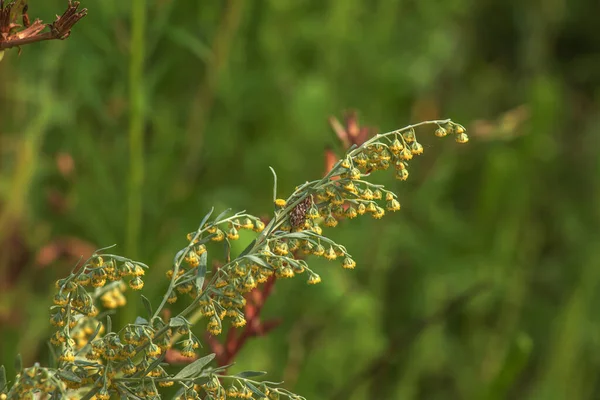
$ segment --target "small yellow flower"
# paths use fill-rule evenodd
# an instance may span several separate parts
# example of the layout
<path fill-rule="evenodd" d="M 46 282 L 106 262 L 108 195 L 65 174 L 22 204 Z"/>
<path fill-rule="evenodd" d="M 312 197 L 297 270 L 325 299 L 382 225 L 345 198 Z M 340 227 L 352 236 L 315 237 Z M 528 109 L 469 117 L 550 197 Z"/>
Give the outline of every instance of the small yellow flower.
<path fill-rule="evenodd" d="M 231 240 L 236 240 L 240 238 L 238 231 L 235 227 L 232 227 L 229 231 L 227 235 L 227 237 Z"/>
<path fill-rule="evenodd" d="M 135 276 L 143 276 L 145 275 L 145 271 L 143 267 L 141 265 L 137 264 L 135 264 L 132 269 L 132 275 Z"/>
<path fill-rule="evenodd" d="M 407 161 L 412 159 L 413 157 L 412 151 L 407 148 L 405 148 L 400 152 L 399 156 L 401 160 Z"/>
<path fill-rule="evenodd" d="M 53 301 L 55 305 L 62 306 L 63 306 L 67 305 L 69 301 L 69 297 L 67 294 L 61 293 L 57 293 L 54 297 Z"/>
<path fill-rule="evenodd" d="M 225 235 L 223 231 L 221 229 L 217 229 L 214 235 L 214 236 L 211 237 L 211 240 L 215 242 L 220 242 L 224 240 L 225 239 Z"/>
<path fill-rule="evenodd" d="M 424 150 L 422 145 L 416 141 L 411 144 L 411 153 L 414 155 L 420 155 L 422 154 Z"/>
<path fill-rule="evenodd" d="M 358 192 L 356 187 L 352 181 L 347 181 L 343 186 L 344 189 L 350 192 L 355 194 Z"/>
<path fill-rule="evenodd" d="M 398 170 L 395 175 L 396 179 L 404 181 L 408 179 L 409 174 L 407 169 L 401 169 L 403 170 Z"/>
<path fill-rule="evenodd" d="M 338 222 L 334 216 L 330 214 L 329 214 L 326 218 L 324 222 L 325 226 L 329 227 L 333 227 L 337 226 Z"/>
<path fill-rule="evenodd" d="M 273 251 L 275 254 L 282 255 L 286 255 L 290 252 L 289 251 L 287 243 L 283 242 L 278 242 L 275 246 Z"/>
<path fill-rule="evenodd" d="M 156 357 L 160 355 L 161 354 L 161 350 L 160 347 L 153 343 L 151 343 L 147 349 L 146 351 L 148 356 L 152 357 Z"/>
<path fill-rule="evenodd" d="M 90 276 L 87 274 L 81 274 L 77 279 L 78 284 L 82 286 L 86 286 L 90 284 L 91 280 Z"/>
<path fill-rule="evenodd" d="M 244 288 L 248 291 L 252 290 L 253 289 L 257 286 L 257 283 L 251 274 L 248 274 L 245 279 L 244 282 Z"/>
<path fill-rule="evenodd" d="M 240 227 L 243 229 L 251 230 L 254 229 L 254 225 L 251 219 L 247 217 L 245 217 L 242 221 Z"/>
<path fill-rule="evenodd" d="M 366 207 L 364 203 L 360 203 L 358 206 L 357 211 L 358 215 L 362 215 L 365 214 L 366 210 Z"/>
<path fill-rule="evenodd" d="M 366 207 L 366 211 L 370 212 L 371 213 L 375 213 L 377 211 L 377 207 L 375 203 L 374 202 L 370 202 Z"/>
<path fill-rule="evenodd" d="M 136 277 L 129 281 L 129 287 L 134 290 L 140 290 L 142 289 L 144 284 L 143 280 L 139 277 Z"/>
<path fill-rule="evenodd" d="M 356 168 L 352 168 L 349 172 L 348 174 L 348 178 L 352 180 L 357 180 L 361 178 L 361 175 L 360 171 Z"/>
<path fill-rule="evenodd" d="M 469 139 L 466 133 L 462 132 L 462 133 L 457 134 L 456 138 L 456 142 L 463 144 L 468 142 Z"/>
<path fill-rule="evenodd" d="M 368 188 L 361 193 L 360 197 L 365 200 L 373 200 L 373 192 Z"/>
<path fill-rule="evenodd" d="M 382 208 L 378 206 L 377 206 L 375 211 L 372 214 L 373 218 L 378 219 L 382 218 L 384 216 L 385 212 L 386 211 Z"/>
<path fill-rule="evenodd" d="M 203 244 L 197 245 L 195 249 L 196 255 L 200 256 L 207 251 L 206 248 L 207 247 Z"/>
<path fill-rule="evenodd" d="M 335 260 L 337 257 L 337 255 L 335 251 L 331 245 L 328 250 L 325 252 L 324 257 L 329 260 Z"/>
<path fill-rule="evenodd" d="M 368 161 L 368 157 L 365 153 L 361 152 L 355 157 L 354 162 L 360 167 L 365 167 Z"/>
<path fill-rule="evenodd" d="M 254 227 L 254 231 L 259 233 L 263 231 L 265 227 L 265 225 L 262 221 L 258 220 L 255 223 Z"/>
<path fill-rule="evenodd" d="M 284 208 L 288 202 L 284 199 L 279 198 L 275 200 L 275 203 L 276 207 L 280 208 Z"/>
<path fill-rule="evenodd" d="M 388 211 L 396 211 L 400 210 L 401 206 L 397 199 L 392 199 L 387 202 L 387 206 L 386 207 Z"/>
<path fill-rule="evenodd" d="M 354 260 L 352 258 L 348 257 L 346 257 L 343 262 L 343 268 L 347 269 L 351 269 L 355 268 L 356 264 Z"/>
<path fill-rule="evenodd" d="M 208 329 L 208 330 L 210 334 L 216 336 L 218 335 L 222 332 L 222 328 L 220 327 L 212 327 Z"/>
<path fill-rule="evenodd" d="M 294 275 L 294 273 L 292 268 L 288 266 L 284 266 L 282 267 L 277 269 L 276 273 L 277 277 L 282 278 L 292 278 Z"/>
<path fill-rule="evenodd" d="M 178 301 L 177 293 L 176 295 L 175 291 L 171 291 L 168 298 L 167 297 L 167 301 L 169 304 L 173 304 Z"/>
<path fill-rule="evenodd" d="M 238 313 L 235 317 L 232 323 L 233 326 L 236 327 L 241 327 L 245 325 L 246 325 L 246 320 L 243 315 L 244 314 Z"/>
<path fill-rule="evenodd" d="M 438 127 L 435 131 L 435 136 L 440 137 L 444 137 L 448 134 L 447 130 L 442 127 Z"/>
<path fill-rule="evenodd" d="M 307 281 L 308 284 L 317 284 L 321 282 L 321 279 L 319 275 L 313 272 L 311 272 Z"/>
<path fill-rule="evenodd" d="M 356 209 L 353 206 L 349 206 L 345 211 L 344 216 L 350 219 L 351 219 L 355 218 L 358 214 Z"/>
<path fill-rule="evenodd" d="M 68 347 L 66 347 L 63 351 L 61 355 L 58 357 L 59 361 L 66 362 L 73 362 L 75 359 L 75 355 L 72 348 Z"/>
<path fill-rule="evenodd" d="M 325 251 L 324 247 L 320 244 L 318 244 L 314 249 L 312 252 L 313 255 L 318 256 L 322 256 L 325 252 Z"/>
<path fill-rule="evenodd" d="M 411 143 L 415 141 L 416 139 L 415 133 L 413 129 L 410 129 L 410 130 L 402 134 L 404 139 L 407 143 Z"/>

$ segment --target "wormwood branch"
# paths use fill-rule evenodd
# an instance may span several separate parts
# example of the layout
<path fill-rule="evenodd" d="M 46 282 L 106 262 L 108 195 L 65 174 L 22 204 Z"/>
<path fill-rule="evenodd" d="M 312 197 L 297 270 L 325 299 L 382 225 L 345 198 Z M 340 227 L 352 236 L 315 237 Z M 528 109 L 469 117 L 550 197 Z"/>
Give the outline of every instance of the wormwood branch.
<path fill-rule="evenodd" d="M 0 59 L 4 49 L 17 47 L 43 41 L 56 39 L 63 40 L 69 37 L 73 26 L 82 18 L 87 15 L 87 9 L 78 10 L 80 3 L 69 0 L 66 11 L 61 16 L 57 16 L 54 22 L 49 24 L 45 24 L 38 18 L 31 24 L 27 13 L 28 7 L 25 0 L 12 1 L 7 3 L 3 0 L 0 0 Z M 41 32 L 46 28 L 50 30 L 46 32 Z M 22 24 L 17 20 L 22 17 Z"/>
<path fill-rule="evenodd" d="M 369 181 L 374 171 L 392 169 L 398 180 L 408 179 L 408 162 L 423 152 L 423 146 L 417 141 L 416 128 L 426 125 L 436 125 L 435 136 L 454 135 L 457 142 L 464 143 L 468 140 L 464 127 L 449 120 L 423 122 L 378 135 L 350 149 L 323 178 L 302 184 L 285 200 L 275 196 L 273 217 L 267 225 L 259 218 L 244 211 L 232 214 L 228 210 L 212 219 L 213 209 L 202 220 L 197 230 L 187 235 L 188 244 L 175 255 L 172 268 L 167 271 L 168 288 L 156 310 L 147 298 L 141 296 L 147 314 L 119 329 L 114 329 L 108 312 L 126 303 L 122 292 L 127 288 L 142 290 L 146 264 L 100 250 L 58 282 L 50 322 L 57 328 L 50 342 L 58 348 L 56 369 L 37 366 L 23 369 L 9 388 L 0 368 L 0 394 L 11 399 L 20 399 L 38 393 L 50 398 L 108 399 L 113 395 L 135 399 L 161 399 L 160 388 L 177 385 L 176 399 L 279 398 L 304 399 L 280 387 L 280 383 L 250 379 L 265 374 L 260 371 L 247 371 L 232 375 L 225 373 L 232 365 L 209 367 L 217 355 L 209 354 L 197 359 L 200 341 L 191 328 L 204 321 L 208 334 L 215 336 L 222 333 L 227 319 L 233 328 L 247 325 L 245 295 L 274 277 L 284 279 L 304 274 L 308 284 L 318 284 L 322 279 L 308 264 L 312 256 L 341 261 L 342 268 L 353 269 L 356 263 L 345 247 L 326 236 L 322 227 L 334 228 L 341 219 L 351 219 L 365 214 L 379 220 L 387 211 L 399 211 L 400 204 L 395 193 Z M 231 242 L 240 238 L 239 230 L 255 231 L 257 236 L 241 253 L 231 257 Z M 189 359 L 191 363 L 175 373 L 165 371 L 168 350 Z M 181 312 L 170 318 L 164 317 L 164 308 L 187 297 L 187 304 Z M 223 260 L 220 268 L 209 271 L 209 261 Z M 105 311 L 101 314 L 96 304 L 99 298 Z M 216 252 L 214 246 L 223 246 Z"/>

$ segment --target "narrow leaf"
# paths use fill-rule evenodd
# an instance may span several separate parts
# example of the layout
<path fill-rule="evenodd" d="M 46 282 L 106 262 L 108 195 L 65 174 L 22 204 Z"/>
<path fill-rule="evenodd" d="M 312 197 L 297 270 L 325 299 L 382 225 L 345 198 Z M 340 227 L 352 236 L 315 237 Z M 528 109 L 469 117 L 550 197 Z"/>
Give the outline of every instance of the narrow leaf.
<path fill-rule="evenodd" d="M 215 219 L 215 222 L 218 222 L 220 220 L 232 210 L 233 209 L 229 208 L 220 213 Z"/>
<path fill-rule="evenodd" d="M 164 359 L 167 353 L 163 352 L 161 356 L 157 359 L 151 363 L 145 371 L 136 373 L 133 377 L 144 377 L 151 371 L 159 365 Z"/>
<path fill-rule="evenodd" d="M 261 391 L 255 386 L 251 383 L 247 381 L 244 381 L 244 384 L 256 395 L 262 398 L 266 397 L 268 396 Z"/>
<path fill-rule="evenodd" d="M 95 395 L 97 393 L 100 391 L 101 387 L 95 387 L 79 400 L 88 400 L 92 399 Z"/>
<path fill-rule="evenodd" d="M 269 165 L 269 169 L 270 169 L 272 173 L 274 178 L 273 193 L 273 201 L 275 204 L 275 202 L 277 198 L 277 175 L 274 169 L 270 166 Z"/>
<path fill-rule="evenodd" d="M 47 342 L 47 344 L 49 352 L 49 367 L 54 368 L 57 366 L 57 356 L 56 351 L 53 345 L 49 342 Z M 2 386 L 0 383 L 0 391 L 2 390 Z"/>
<path fill-rule="evenodd" d="M 187 325 L 188 323 L 184 318 L 180 316 L 177 316 L 170 319 L 169 324 L 170 327 L 175 327 Z"/>
<path fill-rule="evenodd" d="M 96 338 L 100 331 L 102 327 L 102 325 L 101 323 L 97 323 L 95 330 L 93 333 L 87 340 L 88 343 L 93 341 Z"/>
<path fill-rule="evenodd" d="M 112 321 L 109 315 L 107 315 L 106 333 L 108 333 L 112 332 Z"/>
<path fill-rule="evenodd" d="M 240 254 L 239 256 L 240 258 L 244 256 L 249 253 L 254 246 L 256 242 L 256 239 L 254 239 Z"/>
<path fill-rule="evenodd" d="M 205 251 L 200 257 L 199 263 L 200 261 L 200 263 L 197 269 L 196 280 L 195 284 L 199 295 L 202 291 L 204 282 L 207 270 L 207 252 Z"/>
<path fill-rule="evenodd" d="M 6 375 L 6 371 L 4 365 L 0 365 L 0 391 L 4 391 L 4 388 L 5 390 L 7 384 Z"/>
<path fill-rule="evenodd" d="M 198 229 L 202 229 L 214 211 L 214 207 L 211 207 L 211 210 L 205 215 L 200 224 L 200 228 Z"/>
<path fill-rule="evenodd" d="M 260 376 L 267 374 L 267 372 L 265 371 L 244 371 L 235 375 L 236 376 L 242 378 L 248 378 Z"/>
<path fill-rule="evenodd" d="M 145 309 L 148 315 L 148 319 L 151 319 L 153 314 L 152 306 L 148 298 L 143 295 L 141 295 L 141 299 Z"/>
<path fill-rule="evenodd" d="M 80 383 L 82 379 L 73 373 L 67 370 L 62 369 L 58 369 L 58 374 L 60 377 L 72 382 Z"/>
<path fill-rule="evenodd" d="M 202 371 L 203 368 L 207 365 L 215 358 L 216 354 L 212 353 L 195 361 L 182 369 L 179 373 L 175 375 L 174 380 L 188 378 L 192 377 Z"/>
<path fill-rule="evenodd" d="M 283 236 L 286 238 L 294 238 L 303 239 L 309 236 L 305 233 L 301 232 L 292 232 L 290 233 L 285 233 Z"/>
<path fill-rule="evenodd" d="M 182 257 L 184 253 L 188 251 L 188 247 L 185 248 L 177 252 L 175 256 L 174 255 L 173 265 L 177 265 L 179 261 Z"/>
<path fill-rule="evenodd" d="M 250 255 L 243 256 L 246 258 L 262 266 L 269 269 L 273 269 L 273 267 L 269 265 L 266 261 L 254 255 L 248 254 Z"/>

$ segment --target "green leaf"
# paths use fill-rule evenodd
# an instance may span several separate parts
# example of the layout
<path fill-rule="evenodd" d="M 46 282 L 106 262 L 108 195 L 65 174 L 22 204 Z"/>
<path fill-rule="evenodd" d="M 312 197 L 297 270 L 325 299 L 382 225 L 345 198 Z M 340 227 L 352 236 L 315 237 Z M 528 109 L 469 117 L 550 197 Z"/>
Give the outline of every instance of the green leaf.
<path fill-rule="evenodd" d="M 257 256 L 253 255 L 245 255 L 244 258 L 246 258 L 264 267 L 269 269 L 273 269 L 273 267 L 269 265 L 266 261 Z"/>
<path fill-rule="evenodd" d="M 238 257 L 242 257 L 249 253 L 250 251 L 254 246 L 256 242 L 256 239 L 254 239 L 240 254 Z"/>
<path fill-rule="evenodd" d="M 307 233 L 297 232 L 292 232 L 290 233 L 285 233 L 283 236 L 286 238 L 292 238 L 303 239 L 308 237 L 309 235 L 305 234 Z"/>
<path fill-rule="evenodd" d="M 53 345 L 49 342 L 47 342 L 47 344 L 49 352 L 49 367 L 54 368 L 57 366 L 57 356 L 56 351 Z M 2 388 L 2 387 L 1 383 L 0 386 L 0 392 Z"/>
<path fill-rule="evenodd" d="M 62 369 L 58 369 L 58 374 L 60 377 L 72 382 L 80 383 L 82 379 L 73 373 L 67 370 Z"/>
<path fill-rule="evenodd" d="M 82 400 L 90 400 L 95 394 L 99 392 L 101 388 L 99 387 L 95 387 L 90 391 L 86 394 L 86 395 L 79 399 Z"/>
<path fill-rule="evenodd" d="M 148 298 L 143 295 L 141 295 L 141 299 L 145 309 L 148 315 L 148 319 L 151 319 L 153 314 L 152 306 Z"/>
<path fill-rule="evenodd" d="M 183 254 L 190 250 L 189 249 L 187 246 L 186 248 L 182 249 L 175 254 L 173 261 L 173 265 L 177 265 L 180 259 L 181 257 L 182 259 Z"/>
<path fill-rule="evenodd" d="M 270 166 L 269 165 L 269 169 L 270 169 L 272 173 L 274 178 L 273 195 L 273 201 L 275 204 L 275 202 L 277 198 L 277 175 L 274 169 Z"/>
<path fill-rule="evenodd" d="M 171 318 L 169 322 L 169 326 L 172 327 L 185 326 L 183 325 L 189 326 L 189 323 L 184 317 L 178 316 Z"/>
<path fill-rule="evenodd" d="M 244 384 L 256 395 L 260 397 L 266 397 L 268 396 L 261 391 L 255 386 L 251 383 L 247 381 L 244 381 Z"/>
<path fill-rule="evenodd" d="M 212 353 L 213 354 L 208 355 L 197 360 L 185 367 L 175 375 L 174 380 L 181 379 L 189 378 L 194 376 L 201 372 L 203 368 L 211 362 L 215 358 L 216 354 Z"/>
<path fill-rule="evenodd" d="M 220 220 L 233 209 L 230 208 L 228 208 L 221 213 L 215 218 L 215 222 L 218 222 Z"/>
<path fill-rule="evenodd" d="M 95 330 L 92 335 L 88 338 L 87 342 L 91 342 L 92 341 L 96 338 L 100 331 L 102 327 L 102 325 L 101 323 L 97 323 Z"/>
<path fill-rule="evenodd" d="M 23 367 L 21 354 L 17 354 L 16 358 L 15 359 L 15 371 L 18 373 L 20 373 Z"/>
<path fill-rule="evenodd" d="M 106 333 L 108 333 L 112 332 L 112 321 L 109 315 L 107 315 Z"/>
<path fill-rule="evenodd" d="M 242 378 L 247 378 L 261 376 L 267 374 L 267 372 L 265 371 L 244 371 L 235 375 L 236 376 Z"/>
<path fill-rule="evenodd" d="M 208 220 L 214 211 L 214 207 L 212 207 L 210 211 L 205 215 L 200 224 L 200 228 L 198 229 L 202 229 L 205 224 Z"/>
<path fill-rule="evenodd" d="M 136 325 L 148 325 L 148 320 L 145 319 L 145 318 L 138 316 L 137 316 L 134 323 Z"/>
<path fill-rule="evenodd" d="M 196 280 L 195 284 L 198 291 L 198 294 L 202 293 L 203 285 L 204 283 L 207 270 L 207 251 L 206 251 L 200 256 L 199 265 L 197 269 Z"/>
<path fill-rule="evenodd" d="M 4 388 L 5 390 L 7 384 L 6 375 L 6 371 L 4 365 L 0 365 L 0 391 L 4 391 Z"/>
<path fill-rule="evenodd" d="M 145 377 L 148 373 L 149 372 L 158 366 L 164 359 L 166 355 L 166 352 L 163 352 L 159 358 L 155 360 L 149 365 L 145 371 L 141 372 L 142 371 L 138 372 L 133 376 L 136 377 Z"/>

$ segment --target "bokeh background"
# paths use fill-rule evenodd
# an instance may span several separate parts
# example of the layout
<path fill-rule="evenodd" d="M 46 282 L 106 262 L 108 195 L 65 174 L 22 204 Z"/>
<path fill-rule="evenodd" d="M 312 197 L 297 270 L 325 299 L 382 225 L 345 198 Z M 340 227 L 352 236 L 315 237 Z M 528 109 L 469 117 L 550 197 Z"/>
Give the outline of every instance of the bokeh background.
<path fill-rule="evenodd" d="M 270 380 L 284 380 L 286 388 L 313 399 L 600 399 L 600 160 L 600 35 L 597 25 L 600 3 L 582 0 L 449 0 L 444 2 L 395 0 L 287 1 L 104 0 L 83 2 L 90 14 L 75 27 L 70 39 L 32 45 L 8 52 L 0 67 L 0 361 L 12 376 L 14 357 L 21 352 L 25 364 L 47 361 L 48 313 L 55 278 L 65 275 L 82 254 L 116 243 L 116 252 L 151 265 L 143 294 L 156 302 L 167 284 L 164 275 L 174 255 L 210 207 L 241 209 L 267 217 L 272 210 L 270 165 L 278 172 L 280 194 L 285 197 L 298 184 L 323 175 L 325 148 L 338 145 L 327 119 L 356 108 L 362 124 L 384 132 L 426 119 L 449 117 L 467 127 L 471 140 L 466 146 L 435 138 L 429 129 L 418 132 L 426 153 L 414 161 L 408 182 L 398 182 L 382 171 L 377 179 L 399 193 L 403 210 L 378 221 L 363 217 L 332 230 L 331 236 L 348 247 L 359 265 L 353 272 L 314 259 L 324 284 L 308 287 L 302 278 L 278 282 L 263 312 L 265 318 L 281 318 L 281 325 L 267 336 L 250 340 L 237 357 L 234 369 L 268 370 Z M 65 0 L 30 0 L 30 16 L 50 21 L 64 10 Z M 119 322 L 131 320 L 143 309 L 137 295 L 131 294 Z"/>

